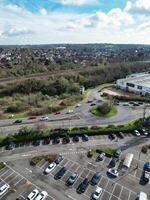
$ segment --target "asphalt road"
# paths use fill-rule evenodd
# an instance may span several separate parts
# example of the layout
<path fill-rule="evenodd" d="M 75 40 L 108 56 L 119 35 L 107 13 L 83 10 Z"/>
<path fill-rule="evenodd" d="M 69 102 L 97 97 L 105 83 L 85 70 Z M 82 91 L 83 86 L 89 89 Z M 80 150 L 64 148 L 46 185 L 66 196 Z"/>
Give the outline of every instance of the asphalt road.
<path fill-rule="evenodd" d="M 104 101 L 100 95 L 98 91 L 102 88 L 101 87 L 97 87 L 99 88 L 91 89 L 89 92 L 88 99 L 87 97 L 86 101 L 81 102 L 81 106 L 79 107 L 73 107 L 74 112 L 70 114 L 67 114 L 67 110 L 61 112 L 61 114 L 55 115 L 56 114 L 51 114 L 47 115 L 49 118 L 49 120 L 44 122 L 46 126 L 47 127 L 51 128 L 70 127 L 80 127 L 93 125 L 112 124 L 123 124 L 129 121 L 143 116 L 143 109 L 144 105 L 138 106 L 139 107 L 124 106 L 121 102 L 117 107 L 118 111 L 118 115 L 108 118 L 102 118 L 95 116 L 89 112 L 89 111 L 91 107 L 91 103 L 87 103 L 87 101 L 92 101 L 92 103 L 98 104 L 100 100 L 101 101 Z M 0 133 L 8 134 L 16 132 L 20 129 L 25 126 L 32 127 L 36 126 L 37 123 L 39 123 L 40 117 L 40 115 L 38 118 L 34 120 L 30 120 L 26 118 L 21 119 L 24 121 L 20 124 L 16 124 L 12 123 L 16 120 L 12 119 L 4 120 L 0 120 Z M 150 108 L 148 107 L 146 111 L 148 116 L 149 114 L 150 116 Z"/>

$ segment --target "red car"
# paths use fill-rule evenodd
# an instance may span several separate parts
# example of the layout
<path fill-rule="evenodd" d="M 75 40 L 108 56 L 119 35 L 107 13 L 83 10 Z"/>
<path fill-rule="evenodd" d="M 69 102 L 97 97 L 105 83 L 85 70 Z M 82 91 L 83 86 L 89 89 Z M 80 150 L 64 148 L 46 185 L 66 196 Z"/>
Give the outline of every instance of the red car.
<path fill-rule="evenodd" d="M 35 116 L 31 116 L 27 119 L 32 120 L 38 118 Z"/>
<path fill-rule="evenodd" d="M 54 114 L 57 115 L 61 113 L 59 111 Z"/>

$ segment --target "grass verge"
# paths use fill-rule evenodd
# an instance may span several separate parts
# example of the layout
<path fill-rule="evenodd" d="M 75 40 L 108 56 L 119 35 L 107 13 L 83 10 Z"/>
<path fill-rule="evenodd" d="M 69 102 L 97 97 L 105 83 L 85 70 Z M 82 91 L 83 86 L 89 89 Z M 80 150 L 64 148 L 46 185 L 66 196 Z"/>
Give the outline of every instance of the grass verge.
<path fill-rule="evenodd" d="M 0 162 L 0 170 L 4 168 L 5 166 L 6 165 L 2 162 Z"/>

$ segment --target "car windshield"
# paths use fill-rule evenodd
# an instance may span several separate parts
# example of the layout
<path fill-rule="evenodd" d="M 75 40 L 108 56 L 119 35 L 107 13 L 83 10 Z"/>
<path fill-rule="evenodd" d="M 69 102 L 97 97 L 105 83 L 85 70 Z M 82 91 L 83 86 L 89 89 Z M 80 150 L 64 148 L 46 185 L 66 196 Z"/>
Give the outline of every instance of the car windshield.
<path fill-rule="evenodd" d="M 97 192 L 95 192 L 95 195 L 98 196 L 100 194 Z"/>

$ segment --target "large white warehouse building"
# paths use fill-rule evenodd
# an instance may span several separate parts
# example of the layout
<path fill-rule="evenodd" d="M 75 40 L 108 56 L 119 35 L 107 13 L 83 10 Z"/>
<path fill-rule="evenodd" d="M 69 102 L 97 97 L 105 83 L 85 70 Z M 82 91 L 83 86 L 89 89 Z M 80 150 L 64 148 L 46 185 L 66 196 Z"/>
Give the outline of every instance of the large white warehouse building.
<path fill-rule="evenodd" d="M 126 91 L 133 92 L 137 94 L 145 95 L 146 96 L 150 96 L 150 72 L 144 72 L 146 73 L 141 73 L 133 74 L 129 76 L 125 77 L 127 78 L 117 80 L 117 87 Z"/>

